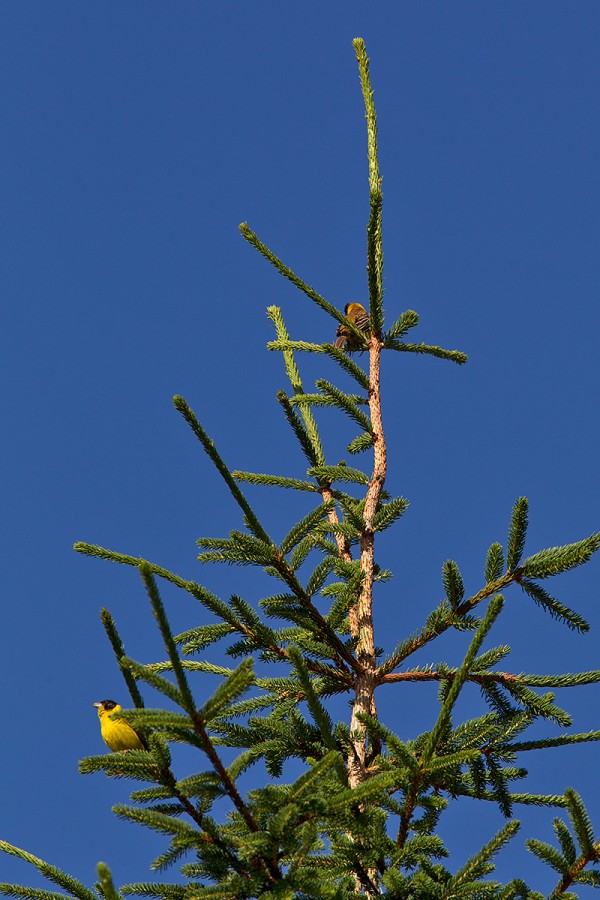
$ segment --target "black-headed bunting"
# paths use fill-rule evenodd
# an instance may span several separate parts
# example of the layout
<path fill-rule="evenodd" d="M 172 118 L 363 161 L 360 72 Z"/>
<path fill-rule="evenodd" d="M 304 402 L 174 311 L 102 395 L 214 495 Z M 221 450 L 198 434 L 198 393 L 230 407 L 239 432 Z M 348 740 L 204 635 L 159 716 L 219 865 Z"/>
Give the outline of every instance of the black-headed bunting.
<path fill-rule="evenodd" d="M 97 708 L 100 721 L 101 735 L 108 748 L 114 752 L 124 750 L 139 749 L 143 750 L 147 749 L 137 733 L 124 719 L 114 719 L 113 714 L 122 710 L 121 706 L 113 700 L 103 700 L 92 704 Z"/>

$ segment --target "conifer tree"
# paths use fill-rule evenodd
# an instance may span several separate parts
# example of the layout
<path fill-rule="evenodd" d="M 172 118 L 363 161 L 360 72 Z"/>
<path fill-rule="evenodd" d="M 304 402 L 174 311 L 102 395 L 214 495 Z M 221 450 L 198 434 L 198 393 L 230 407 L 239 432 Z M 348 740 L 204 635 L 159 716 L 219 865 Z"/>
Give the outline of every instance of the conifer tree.
<path fill-rule="evenodd" d="M 156 872 L 175 870 L 166 881 L 135 881 L 116 889 L 107 865 L 99 862 L 95 887 L 89 888 L 55 867 L 3 840 L 0 849 L 35 866 L 60 892 L 2 883 L 0 892 L 16 898 L 110 900 L 133 895 L 171 900 L 264 898 L 330 900 L 383 896 L 398 900 L 543 898 L 517 875 L 507 884 L 493 879 L 494 858 L 520 831 L 514 811 L 527 803 L 557 810 L 554 844 L 530 837 L 528 850 L 557 873 L 552 898 L 574 898 L 576 885 L 600 886 L 600 845 L 580 796 L 568 786 L 563 793 L 519 793 L 514 786 L 526 773 L 523 763 L 549 748 L 600 739 L 600 731 L 571 733 L 569 714 L 555 703 L 553 688 L 598 683 L 600 671 L 553 675 L 517 674 L 497 668 L 511 648 L 489 645 L 489 635 L 503 610 L 505 593 L 514 586 L 555 619 L 574 631 L 587 632 L 588 622 L 546 590 L 546 580 L 587 562 L 600 545 L 600 534 L 525 555 L 529 503 L 523 496 L 515 502 L 505 545 L 493 543 L 484 562 L 482 584 L 467 588 L 455 561 L 442 567 L 443 600 L 424 613 L 422 626 L 413 634 L 399 634 L 396 646 L 384 653 L 377 646 L 372 610 L 375 589 L 391 575 L 376 563 L 376 538 L 404 514 L 408 501 L 387 491 L 388 458 L 380 398 L 381 352 L 430 355 L 462 366 L 465 353 L 407 339 L 420 320 L 413 310 L 404 311 L 390 325 L 383 316 L 382 183 L 378 169 L 376 116 L 364 42 L 354 41 L 366 111 L 370 197 L 367 231 L 368 319 L 352 321 L 298 276 L 243 223 L 240 233 L 273 267 L 330 316 L 347 337 L 346 348 L 290 337 L 280 308 L 269 307 L 275 337 L 268 349 L 281 353 L 290 387 L 276 396 L 308 465 L 305 477 L 231 470 L 183 397 L 173 401 L 240 508 L 244 523 L 225 537 L 201 538 L 199 562 L 259 567 L 265 573 L 265 595 L 256 608 L 236 594 L 225 599 L 158 564 L 86 543 L 75 544 L 78 552 L 138 569 L 164 645 L 166 658 L 144 665 L 123 646 L 114 616 L 105 608 L 100 617 L 134 707 L 115 714 L 137 730 L 145 747 L 82 759 L 79 772 L 122 776 L 139 784 L 127 805 L 115 805 L 115 816 L 165 835 L 165 847 L 153 865 Z M 506 823 L 469 858 L 450 860 L 438 827 L 446 809 L 466 798 L 496 804 Z M 439 684 L 439 710 L 429 730 L 413 739 L 402 733 L 402 723 L 384 722 L 377 713 L 377 692 L 425 681 Z M 313 508 L 276 543 L 245 497 L 243 484 L 313 495 Z M 358 430 L 346 452 L 368 461 L 361 466 L 331 461 L 313 411 L 321 407 L 348 418 Z M 203 617 L 182 634 L 173 634 L 160 589 L 164 581 L 193 596 L 203 608 Z M 413 655 L 453 628 L 464 636 L 464 658 L 460 664 L 413 664 Z M 319 354 L 338 368 L 343 386 L 319 377 L 314 390 L 305 391 L 297 361 L 303 353 Z M 466 683 L 478 685 L 488 706 L 487 713 L 461 721 L 454 709 Z M 188 744 L 198 757 L 198 770 L 189 775 L 174 771 L 169 750 L 172 743 Z M 240 776 L 261 761 L 267 769 L 268 782 L 250 791 L 241 789 Z M 528 730 L 541 721 L 557 723 L 565 729 L 559 737 L 529 737 Z M 332 721 L 331 701 L 342 696 L 352 701 L 349 721 Z M 211 663 L 211 646 L 224 643 L 232 667 Z M 165 695 L 165 708 L 146 707 L 146 687 Z M 291 782 L 284 777 L 288 760 L 301 764 L 301 774 Z M 220 677 L 218 690 L 207 693 L 204 674 Z"/>

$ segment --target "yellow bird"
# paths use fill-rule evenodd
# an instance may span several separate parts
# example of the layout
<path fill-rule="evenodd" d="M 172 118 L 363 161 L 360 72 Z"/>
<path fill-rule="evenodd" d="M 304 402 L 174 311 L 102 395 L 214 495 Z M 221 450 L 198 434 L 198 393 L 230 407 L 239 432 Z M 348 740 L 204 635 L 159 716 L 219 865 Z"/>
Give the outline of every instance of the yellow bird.
<path fill-rule="evenodd" d="M 122 707 L 113 700 L 104 700 L 92 704 L 97 708 L 100 721 L 101 735 L 104 741 L 112 752 L 133 749 L 143 750 L 147 749 L 134 729 L 123 719 L 113 719 L 112 714 L 121 711 Z"/>
<path fill-rule="evenodd" d="M 370 329 L 370 321 L 369 316 L 365 308 L 359 303 L 353 302 L 345 305 L 344 312 L 348 320 L 360 330 L 368 333 Z M 355 337 L 345 325 L 340 322 L 336 332 L 336 340 L 334 346 L 339 349 L 345 348 L 349 351 L 360 349 L 360 345 Z"/>

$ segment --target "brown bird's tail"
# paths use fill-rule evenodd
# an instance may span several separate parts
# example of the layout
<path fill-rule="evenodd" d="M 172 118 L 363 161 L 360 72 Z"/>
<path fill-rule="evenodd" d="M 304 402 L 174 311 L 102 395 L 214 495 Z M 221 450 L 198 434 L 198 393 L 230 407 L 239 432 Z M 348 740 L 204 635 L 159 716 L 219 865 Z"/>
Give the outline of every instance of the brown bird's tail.
<path fill-rule="evenodd" d="M 365 309 L 360 303 L 354 303 L 346 304 L 344 311 L 349 322 L 359 329 L 367 334 L 370 332 L 370 320 L 369 315 Z M 339 323 L 336 333 L 336 339 L 334 345 L 338 349 L 346 349 L 350 352 L 357 349 L 361 346 L 348 327 L 342 323 Z"/>
<path fill-rule="evenodd" d="M 334 343 L 334 347 L 338 349 L 344 349 L 346 344 L 348 335 L 348 331 L 344 325 L 340 324 L 336 331 L 336 339 Z"/>

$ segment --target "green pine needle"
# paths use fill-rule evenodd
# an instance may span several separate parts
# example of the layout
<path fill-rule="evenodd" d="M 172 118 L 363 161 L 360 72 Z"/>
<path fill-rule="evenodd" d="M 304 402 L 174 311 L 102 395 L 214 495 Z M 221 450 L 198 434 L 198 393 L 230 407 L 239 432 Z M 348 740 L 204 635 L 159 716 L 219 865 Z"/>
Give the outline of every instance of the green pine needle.
<path fill-rule="evenodd" d="M 502 573 L 504 565 L 504 555 L 502 546 L 498 543 L 493 543 L 490 547 L 488 551 L 485 568 L 485 580 L 487 584 L 499 578 Z"/>
<path fill-rule="evenodd" d="M 99 862 L 97 865 L 97 873 L 101 891 L 104 898 L 104 900 L 119 900 L 120 896 L 113 883 L 111 871 L 105 863 Z"/>
<path fill-rule="evenodd" d="M 322 352 L 337 362 L 339 366 L 363 388 L 368 391 L 370 386 L 369 377 L 359 365 L 351 359 L 345 350 L 334 347 L 332 344 L 324 344 L 321 348 Z"/>
<path fill-rule="evenodd" d="M 373 446 L 373 437 L 371 431 L 365 432 L 359 435 L 348 444 L 347 449 L 348 452 L 353 455 L 363 452 Z"/>
<path fill-rule="evenodd" d="M 568 863 L 557 849 L 545 842 L 535 839 L 527 839 L 526 845 L 530 851 L 538 858 L 550 866 L 561 875 L 566 875 L 569 871 L 569 867 Z"/>
<path fill-rule="evenodd" d="M 469 674 L 471 666 L 484 639 L 503 607 L 503 597 L 498 595 L 491 600 L 484 620 L 479 627 L 472 641 L 459 671 L 453 680 L 439 714 L 437 721 L 428 738 L 426 745 L 423 750 L 422 756 L 423 764 L 427 764 L 449 723 L 452 709 Z"/>
<path fill-rule="evenodd" d="M 515 503 L 512 514 L 509 530 L 507 549 L 507 567 L 510 572 L 514 571 L 521 559 L 525 543 L 528 521 L 528 501 L 526 497 L 519 497 Z"/>
<path fill-rule="evenodd" d="M 98 900 L 96 894 L 84 886 L 81 882 L 54 866 L 28 852 L 17 847 L 3 840 L 0 840 L 0 851 L 23 860 L 36 868 L 44 877 L 80 900 Z M 4 888 L 13 886 L 4 884 Z"/>
<path fill-rule="evenodd" d="M 409 501 L 403 497 L 397 497 L 386 503 L 382 503 L 375 516 L 373 522 L 373 530 L 380 533 L 388 528 L 396 522 L 404 513 L 408 509 Z"/>
<path fill-rule="evenodd" d="M 336 481 L 339 481 L 359 484 L 365 486 L 369 484 L 369 476 L 361 470 L 344 465 L 326 465 L 322 466 L 315 466 L 308 470 L 307 474 L 316 479 L 319 484 L 324 485 L 328 485 Z"/>
<path fill-rule="evenodd" d="M 594 847 L 594 834 L 593 827 L 586 809 L 580 796 L 575 790 L 568 788 L 565 791 L 565 797 L 567 801 L 567 809 L 582 853 L 588 858 L 599 857 L 597 852 Z"/>
<path fill-rule="evenodd" d="M 402 338 L 409 330 L 417 325 L 419 321 L 418 313 L 413 310 L 405 310 L 391 327 L 384 337 L 384 340 L 394 338 Z"/>
<path fill-rule="evenodd" d="M 381 335 L 383 328 L 383 256 L 381 231 L 382 227 L 381 217 L 382 213 L 381 179 L 378 162 L 376 113 L 369 73 L 369 64 L 364 41 L 357 37 L 353 42 L 358 64 L 367 122 L 367 133 L 370 195 L 370 215 L 367 231 L 367 268 L 369 288 L 371 326 L 375 335 Z"/>
<path fill-rule="evenodd" d="M 109 611 L 104 608 L 100 614 L 101 620 L 114 652 L 118 664 L 135 706 L 141 709 L 144 705 L 143 699 L 129 667 L 125 661 L 125 655 L 124 646 L 116 627 L 116 624 Z"/>
<path fill-rule="evenodd" d="M 465 364 L 468 359 L 467 355 L 461 351 L 453 350 L 447 350 L 438 346 L 423 343 L 417 344 L 402 342 L 393 338 L 389 338 L 384 341 L 384 348 L 404 352 L 429 355 L 454 362 L 460 365 Z"/>
<path fill-rule="evenodd" d="M 448 899 L 461 897 L 460 890 L 465 888 L 468 882 L 481 877 L 489 872 L 488 864 L 493 857 L 505 846 L 510 842 L 520 828 L 520 823 L 516 820 L 505 824 L 490 841 L 481 848 L 452 878 L 446 886 L 445 892 L 440 897 Z"/>
<path fill-rule="evenodd" d="M 228 706 L 245 692 L 254 682 L 253 660 L 249 659 L 243 661 L 232 674 L 223 681 L 198 711 L 200 718 L 206 723 L 223 715 Z"/>
<path fill-rule="evenodd" d="M 568 545 L 542 550 L 525 560 L 520 567 L 523 574 L 529 578 L 542 579 L 556 575 L 586 563 L 596 551 L 600 545 L 600 533 L 596 533 L 585 539 Z"/>
<path fill-rule="evenodd" d="M 190 426 L 227 485 L 234 498 L 242 510 L 254 534 L 260 539 L 269 541 L 269 539 L 232 476 L 230 471 L 218 453 L 213 442 L 206 433 L 193 412 L 181 396 L 177 395 L 172 399 L 175 406 Z"/>
<path fill-rule="evenodd" d="M 460 572 L 456 563 L 452 560 L 448 560 L 443 564 L 442 571 L 442 578 L 447 598 L 453 610 L 456 611 L 464 596 L 464 584 Z"/>
<path fill-rule="evenodd" d="M 240 224 L 239 228 L 242 236 L 264 256 L 283 276 L 289 280 L 304 293 L 314 302 L 335 319 L 341 323 L 345 323 L 346 319 L 343 313 L 338 310 L 301 279 L 288 267 L 271 251 L 262 243 L 254 232 L 250 228 L 246 222 Z"/>
<path fill-rule="evenodd" d="M 552 618 L 565 623 L 568 627 L 581 633 L 586 633 L 590 627 L 588 622 L 579 614 L 563 604 L 550 595 L 546 590 L 536 583 L 525 578 L 519 578 L 518 582 L 521 587 L 536 603 L 547 611 Z"/>
<path fill-rule="evenodd" d="M 323 463 L 322 455 L 315 446 L 303 422 L 293 407 L 284 391 L 279 391 L 276 398 L 282 407 L 285 416 L 297 439 L 301 449 L 309 462 L 313 467 Z"/>
<path fill-rule="evenodd" d="M 569 867 L 573 866 L 577 858 L 577 849 L 572 836 L 567 826 L 562 820 L 555 818 L 553 822 L 553 826 L 561 847 L 562 853 Z"/>
<path fill-rule="evenodd" d="M 67 895 L 52 891 L 15 884 L 5 883 L 0 883 L 0 894 L 12 897 L 19 898 L 19 900 L 68 900 Z"/>
<path fill-rule="evenodd" d="M 290 477 L 239 471 L 232 472 L 232 476 L 238 481 L 245 482 L 251 484 L 273 486 L 287 488 L 307 492 L 316 492 L 318 489 L 313 483 Z"/>
<path fill-rule="evenodd" d="M 353 398 L 336 387 L 324 379 L 318 379 L 315 384 L 323 394 L 331 400 L 335 405 L 339 409 L 347 415 L 361 427 L 365 432 L 371 432 L 372 429 L 370 419 L 357 405 Z"/>

